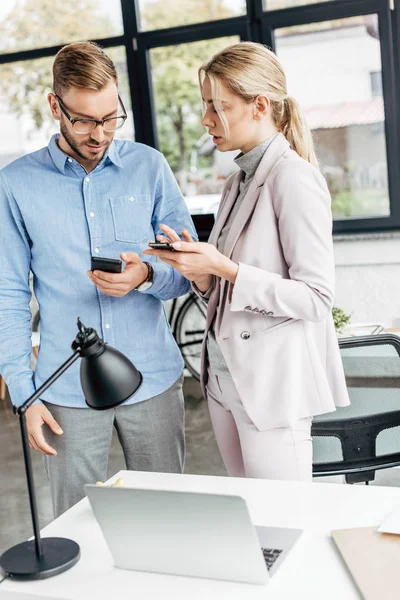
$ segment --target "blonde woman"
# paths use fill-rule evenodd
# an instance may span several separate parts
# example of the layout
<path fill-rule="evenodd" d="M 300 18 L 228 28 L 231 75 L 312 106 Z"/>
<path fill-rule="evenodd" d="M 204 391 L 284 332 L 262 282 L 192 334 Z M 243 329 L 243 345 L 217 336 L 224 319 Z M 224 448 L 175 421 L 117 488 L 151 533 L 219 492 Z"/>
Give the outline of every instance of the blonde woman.
<path fill-rule="evenodd" d="M 311 136 L 296 102 L 287 92 L 285 75 L 275 54 L 260 44 L 244 42 L 227 48 L 216 55 L 199 70 L 205 113 L 202 123 L 209 130 L 218 151 L 241 150 L 235 161 L 240 169 L 226 181 L 215 226 L 207 243 L 195 243 L 184 230 L 182 242 L 176 232 L 165 225 L 160 240 L 171 241 L 177 252 L 149 250 L 191 280 L 195 292 L 209 302 L 202 363 L 202 386 L 209 403 L 211 419 L 220 451 L 228 473 L 233 476 L 310 481 L 312 476 L 311 422 L 314 415 L 330 412 L 349 403 L 331 312 L 334 286 L 334 268 L 330 198 L 326 183 L 318 169 Z"/>

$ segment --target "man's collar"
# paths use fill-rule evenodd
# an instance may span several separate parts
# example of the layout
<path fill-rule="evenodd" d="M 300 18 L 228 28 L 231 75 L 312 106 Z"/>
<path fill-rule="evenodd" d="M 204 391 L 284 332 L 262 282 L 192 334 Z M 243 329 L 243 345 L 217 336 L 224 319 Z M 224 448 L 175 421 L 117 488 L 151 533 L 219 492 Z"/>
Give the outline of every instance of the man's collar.
<path fill-rule="evenodd" d="M 65 163 L 68 157 L 58 146 L 58 140 L 61 134 L 54 134 L 51 138 L 48 147 L 49 152 L 54 164 L 59 171 L 63 174 L 65 173 Z"/>
<path fill-rule="evenodd" d="M 123 165 L 121 159 L 119 155 L 117 146 L 115 142 L 115 140 L 113 140 L 106 152 L 104 157 L 103 160 L 107 158 L 115 165 L 118 167 L 123 168 Z"/>
<path fill-rule="evenodd" d="M 63 174 L 65 174 L 65 164 L 69 157 L 64 151 L 59 148 L 58 141 L 61 134 L 54 134 L 50 140 L 48 147 L 49 152 L 54 164 L 59 171 Z M 114 164 L 118 167 L 123 168 L 123 165 L 119 155 L 117 146 L 113 140 L 106 152 L 101 162 L 104 162 L 107 158 Z"/>

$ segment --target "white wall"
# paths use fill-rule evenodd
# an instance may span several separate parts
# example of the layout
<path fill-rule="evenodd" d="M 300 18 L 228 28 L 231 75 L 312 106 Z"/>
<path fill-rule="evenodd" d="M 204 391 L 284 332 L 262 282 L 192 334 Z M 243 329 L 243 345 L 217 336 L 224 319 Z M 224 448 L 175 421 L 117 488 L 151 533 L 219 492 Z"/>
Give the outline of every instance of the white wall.
<path fill-rule="evenodd" d="M 351 313 L 353 322 L 374 322 L 381 323 L 387 327 L 400 327 L 400 231 L 391 233 L 347 236 L 335 236 L 334 245 L 336 269 L 336 284 L 335 305 L 344 309 L 346 313 Z"/>
<path fill-rule="evenodd" d="M 364 101 L 372 97 L 371 93 L 370 72 L 375 71 L 381 71 L 381 61 L 379 41 L 371 37 L 367 32 L 365 26 L 356 26 L 346 28 L 323 31 L 285 37 L 276 36 L 276 47 L 277 55 L 286 73 L 288 93 L 296 98 L 303 107 L 348 102 Z"/>

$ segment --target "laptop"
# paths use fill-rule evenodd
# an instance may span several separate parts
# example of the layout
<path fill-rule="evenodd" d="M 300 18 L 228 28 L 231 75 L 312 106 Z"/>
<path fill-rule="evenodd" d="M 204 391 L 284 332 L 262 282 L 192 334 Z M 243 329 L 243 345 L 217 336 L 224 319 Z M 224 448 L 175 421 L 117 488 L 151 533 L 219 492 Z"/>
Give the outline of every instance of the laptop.
<path fill-rule="evenodd" d="M 185 576 L 199 577 L 257 584 L 265 584 L 281 565 L 287 554 L 301 534 L 301 530 L 253 526 L 244 499 L 238 496 L 191 492 L 85 485 L 85 489 L 94 513 L 117 567 L 124 569 Z"/>

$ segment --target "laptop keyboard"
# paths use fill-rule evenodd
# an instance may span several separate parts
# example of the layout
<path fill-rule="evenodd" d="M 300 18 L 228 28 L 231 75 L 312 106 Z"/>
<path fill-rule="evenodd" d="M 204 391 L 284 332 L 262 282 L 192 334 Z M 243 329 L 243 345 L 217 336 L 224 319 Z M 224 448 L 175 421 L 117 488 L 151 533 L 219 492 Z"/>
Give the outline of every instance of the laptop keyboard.
<path fill-rule="evenodd" d="M 262 549 L 263 556 L 268 570 L 270 570 L 271 569 L 275 562 L 282 552 L 282 550 L 280 549 L 260 548 Z"/>

